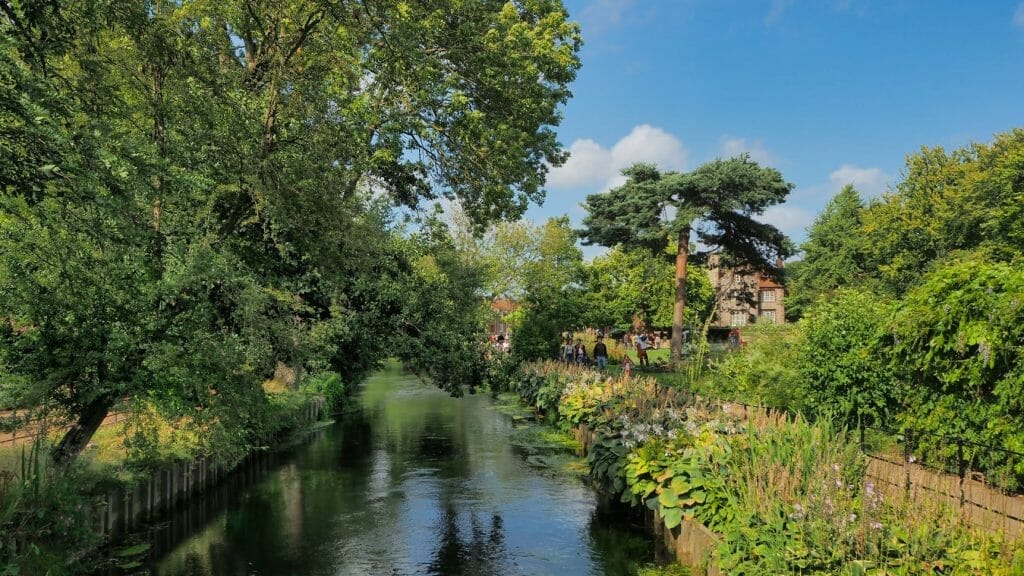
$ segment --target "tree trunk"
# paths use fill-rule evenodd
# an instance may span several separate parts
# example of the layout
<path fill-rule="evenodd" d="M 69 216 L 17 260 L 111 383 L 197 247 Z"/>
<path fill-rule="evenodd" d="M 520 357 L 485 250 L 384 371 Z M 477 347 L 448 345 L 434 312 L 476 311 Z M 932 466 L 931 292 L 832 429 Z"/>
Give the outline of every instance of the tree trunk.
<path fill-rule="evenodd" d="M 673 310 L 673 320 L 671 342 L 671 362 L 674 366 L 681 360 L 682 352 L 682 342 L 684 315 L 686 303 L 686 289 L 687 263 L 689 252 L 689 246 L 690 226 L 686 226 L 679 232 L 675 271 L 676 287 L 675 300 Z"/>
<path fill-rule="evenodd" d="M 114 404 L 114 397 L 105 395 L 97 398 L 88 404 L 80 414 L 77 420 L 65 434 L 54 452 L 54 461 L 61 466 L 65 466 L 73 461 L 84 448 L 100 426 Z"/>

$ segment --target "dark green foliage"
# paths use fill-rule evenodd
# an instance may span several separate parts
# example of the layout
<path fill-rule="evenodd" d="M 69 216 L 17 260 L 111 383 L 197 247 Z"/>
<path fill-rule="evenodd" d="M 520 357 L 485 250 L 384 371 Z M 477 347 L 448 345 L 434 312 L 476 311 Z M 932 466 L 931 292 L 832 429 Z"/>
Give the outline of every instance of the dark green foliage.
<path fill-rule="evenodd" d="M 682 226 L 681 218 L 695 218 L 694 229 L 699 242 L 713 250 L 720 249 L 730 256 L 736 265 L 748 265 L 768 273 L 777 273 L 776 258 L 789 256 L 794 252 L 790 241 L 774 226 L 757 221 L 752 216 L 761 215 L 766 208 L 783 202 L 793 187 L 791 183 L 786 182 L 777 170 L 760 166 L 745 155 L 726 160 L 716 160 L 705 164 L 688 174 L 677 176 L 674 195 L 679 212 L 675 229 Z"/>
<path fill-rule="evenodd" d="M 908 429 L 949 436 L 1024 453 L 1024 357 L 1021 344 L 1024 340 L 1024 272 L 1019 266 L 987 261 L 984 255 L 940 266 L 907 294 L 892 323 L 892 345 L 895 367 L 907 386 L 906 411 L 901 422 Z M 973 461 L 973 468 L 983 470 L 1006 487 L 1018 488 L 1024 478 L 1024 459 L 1008 453 L 966 446 L 965 456 Z M 956 444 L 934 436 L 921 436 L 919 441 L 925 453 L 939 460 L 955 456 Z"/>
<path fill-rule="evenodd" d="M 270 5 L 156 2 L 150 3 L 11 3 L 0 15 L 0 280 L 5 337 L 0 370 L 3 403 L 68 413 L 75 424 L 56 453 L 63 462 L 74 458 L 113 404 L 126 398 L 156 406 L 166 417 L 192 419 L 213 438 L 244 448 L 258 433 L 267 402 L 261 386 L 280 362 L 299 370 L 340 372 L 351 383 L 390 353 L 399 353 L 446 389 L 481 379 L 475 308 L 455 305 L 476 296 L 474 281 L 463 279 L 449 256 L 437 256 L 442 275 L 427 279 L 418 266 L 435 243 L 420 251 L 403 244 L 385 216 L 393 208 L 443 196 L 461 202 L 475 227 L 524 212 L 528 202 L 541 199 L 544 172 L 565 159 L 552 129 L 577 68 L 578 30 L 558 1 L 535 2 L 510 9 L 487 2 L 440 6 L 390 2 L 335 4 L 284 2 Z"/>
<path fill-rule="evenodd" d="M 501 230 L 499 241 L 503 238 L 517 247 L 511 249 L 515 254 L 507 259 L 516 261 L 513 266 L 504 265 L 517 269 L 516 289 L 513 293 L 520 307 L 513 321 L 511 339 L 513 356 L 521 361 L 556 358 L 561 334 L 564 330 L 578 326 L 587 320 L 582 304 L 582 282 L 584 271 L 581 252 L 576 245 L 576 236 L 567 217 L 549 218 L 543 225 L 535 226 L 522 224 Z"/>
<path fill-rule="evenodd" d="M 581 233 L 585 245 L 596 244 L 611 247 L 621 245 L 627 248 L 643 248 L 653 253 L 663 252 L 673 238 L 663 219 L 665 207 L 674 204 L 674 191 L 667 186 L 669 174 L 663 176 L 654 165 L 640 163 L 623 170 L 622 174 L 629 179 L 627 183 L 606 193 L 590 195 L 584 202 L 587 215 L 583 220 L 584 229 Z"/>
<path fill-rule="evenodd" d="M 800 387 L 793 384 L 800 379 L 798 360 L 801 353 L 802 334 L 798 326 L 791 324 L 772 324 L 760 323 L 744 328 L 743 335 L 746 343 L 741 350 L 729 353 L 714 362 L 708 378 L 699 380 L 691 385 L 697 387 L 699 392 L 708 396 L 794 411 L 803 411 L 805 399 Z"/>
<path fill-rule="evenodd" d="M 48 457 L 40 444 L 23 447 L 20 465 L 14 470 L 6 470 L 0 473 L 0 574 L 14 576 L 22 574 L 71 574 L 77 566 L 68 562 L 59 551 L 63 549 L 82 549 L 97 544 L 99 539 L 91 524 L 94 519 L 90 497 L 84 494 L 93 481 L 74 468 L 54 479 L 48 465 Z"/>
<path fill-rule="evenodd" d="M 858 425 L 888 425 L 890 415 L 899 411 L 900 391 L 886 359 L 887 350 L 884 330 L 891 314 L 891 305 L 873 293 L 851 289 L 836 291 L 831 297 L 821 299 L 809 309 L 804 320 L 797 364 L 800 374 L 803 408 L 810 414 L 836 418 L 852 428 Z"/>
<path fill-rule="evenodd" d="M 997 136 L 992 144 L 975 144 L 949 152 L 939 148 L 923 148 L 920 152 L 908 156 L 904 176 L 893 192 L 874 202 L 863 214 L 865 236 L 863 245 L 867 252 L 869 265 L 877 274 L 886 289 L 898 295 L 904 294 L 938 265 L 962 251 L 987 250 L 991 258 L 1006 261 L 1024 252 L 1024 238 L 1021 207 L 1024 203 L 1024 129 L 1018 128 Z"/>
<path fill-rule="evenodd" d="M 541 199 L 544 173 L 566 158 L 553 130 L 578 66 L 579 32 L 558 0 L 506 4 L 476 0 L 458 4 L 397 2 L 155 2 L 2 2 L 0 26 L 0 411 L 17 406 L 67 418 L 72 426 L 53 453 L 60 466 L 70 466 L 113 405 L 126 401 L 200 437 L 193 451 L 229 463 L 289 425 L 296 394 L 267 394 L 262 386 L 280 364 L 314 376 L 310 390 L 335 395 L 393 353 L 452 392 L 482 379 L 478 271 L 461 263 L 440 234 L 411 240 L 390 221 L 392 209 L 444 197 L 463 205 L 476 228 L 522 214 L 529 202 Z M 145 459 L 155 432 L 135 434 L 133 452 Z"/>
<path fill-rule="evenodd" d="M 800 246 L 804 258 L 795 266 L 787 266 L 785 273 L 789 295 L 786 300 L 786 319 L 796 319 L 802 317 L 804 311 L 822 295 L 843 286 L 854 286 L 863 284 L 867 275 L 865 264 L 866 258 L 861 220 L 864 204 L 856 190 L 848 184 L 831 200 L 809 229 L 807 241 Z"/>
<path fill-rule="evenodd" d="M 314 394 L 324 396 L 328 405 L 334 407 L 339 406 L 346 393 L 346 388 L 345 383 L 340 374 L 332 372 L 318 372 L 307 377 L 303 380 L 302 389 Z"/>
<path fill-rule="evenodd" d="M 394 335 L 388 339 L 390 352 L 404 362 L 408 368 L 430 380 L 453 395 L 460 395 L 463 386 L 475 387 L 483 384 L 486 370 L 485 353 L 483 290 L 484 270 L 475 264 L 464 262 L 454 247 L 447 228 L 435 219 L 426 223 L 420 233 L 413 235 L 406 244 L 407 257 L 412 267 L 411 273 L 392 280 L 396 284 L 388 288 L 401 298 L 397 305 L 402 312 L 394 318 Z"/>
<path fill-rule="evenodd" d="M 487 385 L 493 394 L 497 394 L 512 391 L 518 377 L 519 369 L 521 363 L 512 354 L 493 352 L 488 359 L 487 364 L 487 370 L 485 378 Z"/>
<path fill-rule="evenodd" d="M 566 327 L 576 326 L 582 321 L 580 299 L 580 295 L 575 288 L 567 288 L 562 291 L 554 293 L 546 293 L 531 300 L 530 304 L 525 310 L 521 320 L 512 333 L 513 348 L 512 353 L 520 362 L 558 358 L 561 336 Z"/>
<path fill-rule="evenodd" d="M 586 292 L 583 297 L 583 325 L 613 327 L 623 330 L 631 330 L 635 316 L 650 327 L 671 327 L 674 301 L 674 267 L 671 261 L 675 252 L 670 245 L 668 251 L 655 255 L 640 249 L 629 251 L 615 247 L 606 254 L 596 257 L 586 268 Z M 684 317 L 685 325 L 701 325 L 713 310 L 714 291 L 707 272 L 699 267 L 691 267 L 687 277 L 687 306 Z"/>

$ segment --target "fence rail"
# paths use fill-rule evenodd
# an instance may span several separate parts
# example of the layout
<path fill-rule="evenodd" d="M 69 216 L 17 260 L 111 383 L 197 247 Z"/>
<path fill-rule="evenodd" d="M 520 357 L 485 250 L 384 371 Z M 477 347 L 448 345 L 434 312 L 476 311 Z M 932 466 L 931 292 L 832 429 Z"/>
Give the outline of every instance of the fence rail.
<path fill-rule="evenodd" d="M 1002 489 L 989 484 L 983 471 L 971 469 L 972 457 L 968 448 L 1001 453 L 1011 457 L 1024 458 L 1024 454 L 1001 447 L 988 445 L 962 438 L 920 431 L 900 431 L 874 426 L 861 426 L 856 432 L 867 461 L 866 479 L 870 481 L 890 499 L 907 498 L 922 505 L 944 504 L 959 511 L 964 521 L 976 527 L 1004 534 L 1012 538 L 1024 536 L 1024 495 L 1008 494 Z M 955 473 L 948 472 L 953 466 L 937 468 L 931 463 L 918 461 L 914 455 L 915 439 L 929 437 L 943 441 L 955 448 Z M 716 403 L 726 411 L 745 420 L 761 420 L 794 415 L 781 409 L 707 397 L 697 398 Z M 902 450 L 888 454 L 868 453 L 864 441 L 864 430 L 873 430 L 902 439 Z"/>
<path fill-rule="evenodd" d="M 35 441 L 41 436 L 55 431 L 64 432 L 70 428 L 71 424 L 59 421 L 52 421 L 44 418 L 33 420 L 11 432 L 0 432 L 0 448 L 7 448 L 30 444 Z M 117 410 L 109 413 L 104 419 L 100 426 L 107 426 L 119 423 L 129 418 L 130 412 L 125 410 Z M 0 417 L 18 416 L 12 411 L 0 412 Z"/>

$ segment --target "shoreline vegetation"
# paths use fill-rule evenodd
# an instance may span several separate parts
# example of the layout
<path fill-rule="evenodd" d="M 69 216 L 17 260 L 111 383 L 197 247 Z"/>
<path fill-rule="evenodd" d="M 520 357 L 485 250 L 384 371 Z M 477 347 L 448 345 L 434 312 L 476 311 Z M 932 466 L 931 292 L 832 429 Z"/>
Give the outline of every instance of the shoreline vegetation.
<path fill-rule="evenodd" d="M 7 554 L 17 554 L 20 559 L 15 568 L 5 568 L 2 575 L 31 574 L 90 573 L 103 564 L 134 565 L 133 557 L 146 553 L 148 546 L 110 548 L 123 529 L 128 529 L 133 519 L 160 514 L 201 494 L 205 489 L 229 475 L 247 457 L 262 451 L 284 449 L 324 424 L 341 405 L 341 398 L 333 397 L 330 405 L 322 394 L 305 390 L 293 390 L 274 382 L 267 382 L 271 389 L 274 426 L 244 450 L 232 451 L 233 458 L 217 460 L 199 452 L 175 436 L 174 424 L 149 413 L 131 413 L 125 420 L 100 428 L 81 459 L 69 468 L 57 469 L 47 457 L 56 441 L 55 435 L 42 435 L 32 444 L 3 449 L 0 453 L 0 524 L 6 527 L 1 544 Z M 133 494 L 135 489 L 165 471 L 196 463 L 205 458 L 210 464 L 210 478 L 193 478 L 162 498 L 155 509 L 145 509 L 146 503 L 136 503 L 131 518 L 121 518 L 109 527 L 104 519 L 111 494 Z M 143 459 L 130 448 L 133 429 L 152 429 L 153 443 Z"/>
<path fill-rule="evenodd" d="M 591 477 L 621 501 L 657 512 L 668 530 L 676 529 L 683 517 L 696 519 L 719 535 L 720 542 L 711 560 L 725 574 L 943 574 L 1012 575 L 1024 571 L 1024 546 L 998 534 L 970 528 L 954 509 L 904 497 L 897 491 L 887 491 L 865 476 L 866 463 L 857 436 L 824 420 L 812 422 L 780 414 L 743 419 L 683 390 L 668 388 L 646 375 L 627 379 L 604 376 L 586 368 L 568 367 L 553 361 L 526 365 L 509 380 L 491 383 L 496 390 L 514 391 L 553 425 L 565 430 L 583 426 L 597 434 L 589 459 Z"/>

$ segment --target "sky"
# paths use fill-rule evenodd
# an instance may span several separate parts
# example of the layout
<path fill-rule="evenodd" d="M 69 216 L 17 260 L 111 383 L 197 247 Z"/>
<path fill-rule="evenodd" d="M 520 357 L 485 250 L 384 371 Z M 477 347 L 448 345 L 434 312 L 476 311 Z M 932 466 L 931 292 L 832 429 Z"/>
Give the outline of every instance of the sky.
<path fill-rule="evenodd" d="M 1024 125 L 1024 2 L 1019 0 L 563 0 L 572 18 L 580 23 L 584 42 L 581 67 L 557 133 L 571 156 L 566 164 L 549 172 L 545 204 L 531 208 L 526 216 L 537 223 L 566 213 L 577 227 L 585 214 L 580 204 L 588 195 L 607 190 L 625 181 L 618 171 L 636 162 L 652 162 L 664 170 L 689 171 L 708 161 L 747 152 L 756 162 L 777 168 L 794 187 L 786 203 L 768 209 L 761 219 L 777 226 L 799 244 L 806 239 L 806 229 L 843 185 L 853 183 L 865 199 L 880 195 L 899 181 L 906 156 L 926 146 L 951 150 L 976 142 L 991 142 L 994 135 Z M 584 252 L 591 257 L 602 250 L 591 247 Z"/>

